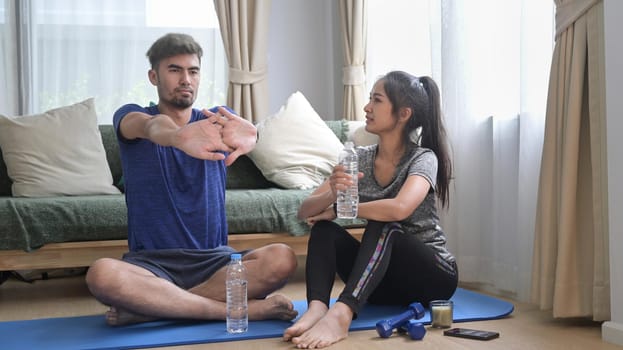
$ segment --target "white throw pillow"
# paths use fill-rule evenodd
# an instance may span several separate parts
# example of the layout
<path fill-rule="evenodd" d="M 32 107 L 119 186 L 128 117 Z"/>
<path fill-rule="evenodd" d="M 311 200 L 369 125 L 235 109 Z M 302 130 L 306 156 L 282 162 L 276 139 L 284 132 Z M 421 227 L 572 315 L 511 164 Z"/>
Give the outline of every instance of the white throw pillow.
<path fill-rule="evenodd" d="M 255 149 L 248 155 L 267 179 L 285 188 L 298 189 L 310 189 L 318 186 L 330 175 L 337 161 L 338 153 L 344 147 L 338 138 L 316 112 L 301 92 L 297 91 L 289 97 L 285 105 L 275 114 L 266 118 L 257 124 L 259 139 Z"/>
<path fill-rule="evenodd" d="M 12 195 L 18 197 L 39 197 L 65 195 L 113 194 L 121 193 L 112 184 L 113 180 L 99 131 L 93 98 L 73 105 L 51 110 L 39 115 L 8 117 L 0 115 L 0 145 L 9 176 L 13 182 Z"/>
<path fill-rule="evenodd" d="M 378 143 L 378 136 L 367 131 L 365 129 L 366 124 L 365 121 L 348 121 L 349 132 L 348 139 L 353 141 L 356 146 L 366 146 Z"/>

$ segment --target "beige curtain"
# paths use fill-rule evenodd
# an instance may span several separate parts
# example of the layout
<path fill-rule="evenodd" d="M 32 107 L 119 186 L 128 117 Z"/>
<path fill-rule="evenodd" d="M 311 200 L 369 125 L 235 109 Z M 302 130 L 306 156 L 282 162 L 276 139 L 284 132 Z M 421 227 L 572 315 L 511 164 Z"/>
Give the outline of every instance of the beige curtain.
<path fill-rule="evenodd" d="M 552 62 L 546 114 L 544 141 L 539 187 L 535 233 L 532 282 L 532 299 L 543 309 L 553 309 L 553 317 L 592 317 L 595 321 L 608 320 L 610 316 L 610 308 L 607 185 L 605 106 L 604 40 L 603 29 L 603 4 L 601 0 L 556 0 L 556 40 Z"/>
<path fill-rule="evenodd" d="M 366 0 L 340 0 L 339 2 L 344 60 L 342 79 L 344 85 L 343 98 L 343 118 L 350 120 L 364 120 L 364 115 L 363 108 L 365 104 L 367 94 L 365 90 L 365 67 L 366 45 Z"/>
<path fill-rule="evenodd" d="M 253 122 L 258 122 L 268 115 L 268 107 L 267 55 L 269 20 L 271 0 L 214 0 L 216 12 L 219 19 L 220 27 L 225 49 L 229 64 L 229 82 L 227 104 L 243 117 Z"/>

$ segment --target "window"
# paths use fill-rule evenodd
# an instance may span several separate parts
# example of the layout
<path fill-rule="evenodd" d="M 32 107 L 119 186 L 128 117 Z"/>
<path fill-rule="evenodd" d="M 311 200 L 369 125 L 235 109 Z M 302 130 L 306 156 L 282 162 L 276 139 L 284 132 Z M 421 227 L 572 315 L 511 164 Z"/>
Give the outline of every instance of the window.
<path fill-rule="evenodd" d="M 5 16 L 6 8 L 5 10 L 6 5 L 5 4 L 5 0 L 0 0 L 0 24 L 5 24 L 6 22 Z"/>
<path fill-rule="evenodd" d="M 476 118 L 485 119 L 491 116 L 498 118 L 513 118 L 520 114 L 520 109 L 539 110 L 539 115 L 543 115 L 547 90 L 547 80 L 553 45 L 554 3 L 550 1 L 534 0 L 476 0 L 466 1 L 444 0 L 416 0 L 410 1 L 388 0 L 370 0 L 368 4 L 368 33 L 366 67 L 368 90 L 378 77 L 391 70 L 403 70 L 418 76 L 428 75 L 434 78 L 442 91 L 442 96 L 450 98 L 456 95 L 461 102 L 444 106 L 448 111 L 469 112 Z"/>
<path fill-rule="evenodd" d="M 159 37 L 169 32 L 182 32 L 192 35 L 203 47 L 202 78 L 196 107 L 208 107 L 225 102 L 227 83 L 227 64 L 216 15 L 211 1 L 199 0 L 179 0 L 175 2 L 160 0 L 126 1 L 122 0 L 98 1 L 62 0 L 32 0 L 17 2 L 18 8 L 6 15 L 18 17 L 26 24 L 26 29 L 16 34 L 18 48 L 11 50 L 12 58 L 20 67 L 18 80 L 13 84 L 22 88 L 14 94 L 21 114 L 30 114 L 77 102 L 90 97 L 95 97 L 100 123 L 111 123 L 114 110 L 126 103 L 145 105 L 157 101 L 157 92 L 147 79 L 149 63 L 145 54 L 151 44 Z M 5 72 L 9 72 L 8 64 L 2 61 Z M 3 5 L 1 12 L 8 12 Z M 5 43 L 10 39 L 3 38 Z"/>
<path fill-rule="evenodd" d="M 366 65 L 367 87 L 370 92 L 376 80 L 381 76 L 392 70 L 402 70 L 418 76 L 428 75 L 432 77 L 433 67 L 431 53 L 431 36 L 436 33 L 430 29 L 435 23 L 435 17 L 431 11 L 435 11 L 435 5 L 439 0 L 417 0 L 403 1 L 391 0 L 387 1 L 379 0 L 370 0 L 368 4 L 368 20 Z"/>

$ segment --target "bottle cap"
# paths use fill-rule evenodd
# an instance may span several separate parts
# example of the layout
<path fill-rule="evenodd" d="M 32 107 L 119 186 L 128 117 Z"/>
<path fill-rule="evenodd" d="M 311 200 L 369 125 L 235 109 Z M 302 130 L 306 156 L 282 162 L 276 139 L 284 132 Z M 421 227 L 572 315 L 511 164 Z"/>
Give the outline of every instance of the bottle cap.
<path fill-rule="evenodd" d="M 240 260 L 241 258 L 241 254 L 239 253 L 234 253 L 232 254 L 231 255 L 231 260 Z"/>

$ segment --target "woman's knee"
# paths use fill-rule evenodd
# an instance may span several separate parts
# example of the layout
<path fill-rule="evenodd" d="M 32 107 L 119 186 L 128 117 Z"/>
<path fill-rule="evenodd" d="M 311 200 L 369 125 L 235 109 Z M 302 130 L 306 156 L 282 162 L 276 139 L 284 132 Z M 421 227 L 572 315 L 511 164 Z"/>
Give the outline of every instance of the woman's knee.
<path fill-rule="evenodd" d="M 311 227 L 310 232 L 310 236 L 314 236 L 320 234 L 326 234 L 326 232 L 333 231 L 340 226 L 334 222 L 326 220 L 322 220 L 317 222 Z"/>
<path fill-rule="evenodd" d="M 329 241 L 330 242 L 348 235 L 347 231 L 338 224 L 334 222 L 330 221 L 323 220 L 315 223 L 312 227 L 310 231 L 308 242 L 308 246 L 320 245 L 325 248 Z"/>

